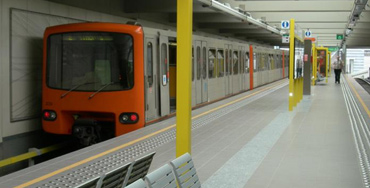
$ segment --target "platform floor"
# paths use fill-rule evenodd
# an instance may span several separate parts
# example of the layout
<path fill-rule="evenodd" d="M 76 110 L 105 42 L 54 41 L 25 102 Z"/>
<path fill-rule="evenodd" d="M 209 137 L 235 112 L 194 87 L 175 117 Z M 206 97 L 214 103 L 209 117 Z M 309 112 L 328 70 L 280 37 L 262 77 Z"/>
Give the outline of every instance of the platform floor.
<path fill-rule="evenodd" d="M 193 120 L 192 143 L 192 155 L 197 172 L 203 188 L 273 188 L 309 188 L 334 188 L 349 187 L 353 188 L 368 187 L 370 164 L 368 159 L 370 149 L 369 144 L 370 132 L 368 127 L 370 120 L 370 113 L 367 107 L 370 103 L 369 94 L 350 77 L 347 83 L 342 76 L 342 84 L 335 84 L 333 75 L 327 83 L 320 83 L 312 88 L 312 95 L 304 98 L 292 112 L 288 112 L 288 80 L 279 81 L 229 98 L 198 109 L 192 112 L 193 116 L 200 116 Z M 174 128 L 163 130 L 176 122 L 174 117 L 120 137 L 65 155 L 41 164 L 0 178 L 0 187 L 13 187 L 17 185 L 26 185 L 30 187 L 51 187 L 52 182 L 80 173 L 79 169 L 103 162 L 112 168 L 119 163 L 113 162 L 107 162 L 104 158 L 117 158 L 121 164 L 153 150 L 156 152 L 150 171 L 154 170 L 175 158 L 175 147 Z M 91 170 L 89 175 L 94 176 L 99 172 Z M 355 92 L 348 92 L 348 88 L 355 88 Z M 356 111 L 363 114 L 357 116 Z"/>
<path fill-rule="evenodd" d="M 202 187 L 211 188 L 217 187 L 274 188 L 298 187 L 302 188 L 355 187 L 364 187 L 364 181 L 350 121 L 342 90 L 343 80 L 341 85 L 335 84 L 332 76 L 327 83 L 320 83 L 312 88 L 312 96 L 306 96 L 292 112 L 288 112 L 288 85 L 249 104 L 193 132 L 193 142 L 192 154 L 198 174 L 202 183 Z M 159 153 L 154 162 L 153 168 L 161 166 L 164 162 L 172 159 L 175 148 L 173 143 L 171 147 L 167 145 L 156 149 Z"/>

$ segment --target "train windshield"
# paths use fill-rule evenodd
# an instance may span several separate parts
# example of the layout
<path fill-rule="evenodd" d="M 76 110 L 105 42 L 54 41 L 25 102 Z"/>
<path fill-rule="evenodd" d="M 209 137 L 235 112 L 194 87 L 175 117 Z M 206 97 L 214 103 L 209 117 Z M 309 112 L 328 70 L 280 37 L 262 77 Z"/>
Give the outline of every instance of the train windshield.
<path fill-rule="evenodd" d="M 94 91 L 98 90 L 105 91 L 115 91 L 131 89 L 134 85 L 133 43 L 133 37 L 127 34 L 100 32 L 76 32 L 72 33 L 53 34 L 48 38 L 47 71 L 47 83 L 49 87 L 57 89 L 84 91 Z"/>

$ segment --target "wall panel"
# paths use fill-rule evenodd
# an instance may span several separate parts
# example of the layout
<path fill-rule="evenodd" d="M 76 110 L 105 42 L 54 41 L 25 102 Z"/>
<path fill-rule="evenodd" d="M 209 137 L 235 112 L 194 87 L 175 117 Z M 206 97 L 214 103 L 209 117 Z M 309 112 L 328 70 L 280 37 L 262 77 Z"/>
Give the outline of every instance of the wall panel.
<path fill-rule="evenodd" d="M 11 9 L 11 17 L 10 40 L 11 47 L 10 66 L 11 106 L 11 121 L 17 121 L 40 117 L 41 107 L 41 86 L 42 64 L 43 34 L 45 29 L 50 26 L 70 23 L 81 22 L 80 20 L 73 19 L 64 17 L 17 9 Z M 62 6 L 64 11 L 69 9 Z"/>

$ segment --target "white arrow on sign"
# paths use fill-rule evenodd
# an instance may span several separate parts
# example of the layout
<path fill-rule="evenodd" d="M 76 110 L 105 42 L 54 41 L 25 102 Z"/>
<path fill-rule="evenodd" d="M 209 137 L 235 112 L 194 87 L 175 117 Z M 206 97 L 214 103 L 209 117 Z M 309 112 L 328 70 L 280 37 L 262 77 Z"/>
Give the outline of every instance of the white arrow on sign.
<path fill-rule="evenodd" d="M 308 30 L 305 32 L 305 37 L 311 37 L 312 36 L 312 32 Z"/>
<path fill-rule="evenodd" d="M 289 20 L 284 20 L 282 21 L 281 22 L 281 29 L 289 29 L 290 28 L 290 24 Z"/>

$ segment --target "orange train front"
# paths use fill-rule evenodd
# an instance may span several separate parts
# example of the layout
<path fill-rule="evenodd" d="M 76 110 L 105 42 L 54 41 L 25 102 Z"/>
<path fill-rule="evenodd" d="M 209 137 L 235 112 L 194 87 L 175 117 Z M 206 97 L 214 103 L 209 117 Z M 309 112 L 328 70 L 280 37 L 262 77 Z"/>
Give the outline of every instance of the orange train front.
<path fill-rule="evenodd" d="M 143 31 L 141 26 L 104 23 L 83 23 L 81 24 L 71 24 L 52 27 L 47 28 L 44 35 L 43 80 L 43 94 L 42 98 L 43 128 L 46 132 L 57 134 L 73 134 L 81 140 L 82 144 L 87 145 L 135 130 L 145 125 L 144 113 L 144 96 Z"/>

